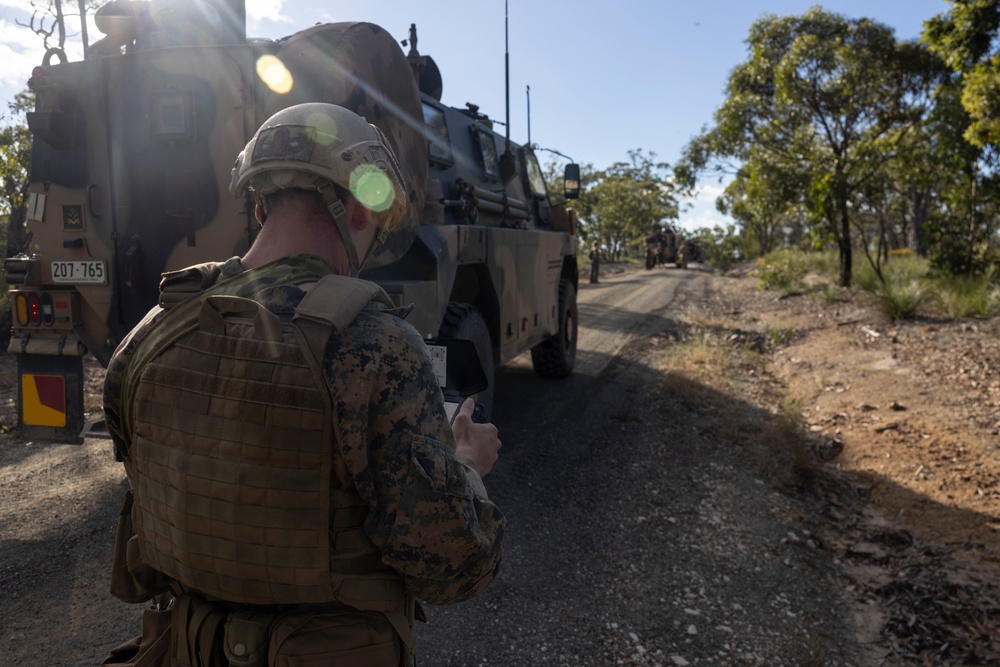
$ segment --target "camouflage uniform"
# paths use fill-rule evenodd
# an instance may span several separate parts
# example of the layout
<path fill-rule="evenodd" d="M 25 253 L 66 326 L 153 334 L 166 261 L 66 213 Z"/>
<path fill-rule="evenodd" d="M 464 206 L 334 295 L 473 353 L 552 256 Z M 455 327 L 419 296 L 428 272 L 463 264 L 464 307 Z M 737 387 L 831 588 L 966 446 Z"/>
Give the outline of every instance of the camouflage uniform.
<path fill-rule="evenodd" d="M 495 577 L 501 558 L 501 540 L 505 518 L 488 498 L 481 479 L 472 466 L 459 464 L 454 453 L 456 443 L 443 406 L 440 389 L 424 344 L 416 330 L 380 304 L 371 303 L 343 330 L 332 334 L 326 348 L 323 371 L 329 387 L 343 445 L 339 453 L 351 483 L 365 506 L 364 532 L 379 551 L 382 563 L 399 574 L 408 593 L 432 604 L 448 604 L 465 600 L 481 592 Z M 167 311 L 156 307 L 122 343 L 109 364 L 104 393 L 107 422 L 120 458 L 127 458 L 130 450 L 122 420 L 130 406 L 123 404 L 123 381 L 129 362 L 152 324 Z M 276 314 L 291 314 L 306 292 L 292 284 L 252 282 L 241 287 L 237 295 L 251 297 Z M 217 281 L 225 281 L 244 272 L 238 257 L 223 263 Z M 279 262 L 327 265 L 316 257 L 296 255 Z M 430 484 L 413 484 L 413 474 L 430 476 Z M 142 600 L 162 591 L 146 591 Z M 135 596 L 115 594 L 134 603 Z M 434 485 L 437 478 L 447 483 Z"/>

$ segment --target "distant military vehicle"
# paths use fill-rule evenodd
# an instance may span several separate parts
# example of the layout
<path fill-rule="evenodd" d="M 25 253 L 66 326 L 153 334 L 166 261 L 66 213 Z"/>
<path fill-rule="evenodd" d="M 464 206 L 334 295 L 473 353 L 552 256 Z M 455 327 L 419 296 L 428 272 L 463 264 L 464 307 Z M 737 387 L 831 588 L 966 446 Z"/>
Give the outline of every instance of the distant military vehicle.
<path fill-rule="evenodd" d="M 658 265 L 670 263 L 674 263 L 678 268 L 687 268 L 686 244 L 679 231 L 670 225 L 663 225 L 655 224 L 645 240 L 646 257 L 645 262 L 645 268 L 649 270 Z"/>
<path fill-rule="evenodd" d="M 571 373 L 576 352 L 578 275 L 574 216 L 566 201 L 552 202 L 532 146 L 516 145 L 494 130 L 492 121 L 472 104 L 458 109 L 441 104 L 442 80 L 434 60 L 417 52 L 416 26 L 410 28 L 408 55 L 386 31 L 370 23 L 319 24 L 279 40 L 247 39 L 244 0 L 114 0 L 100 8 L 94 18 L 105 37 L 88 48 L 84 60 L 70 63 L 59 49 L 50 50 L 28 80 L 37 104 L 26 118 L 33 137 L 28 223 L 32 238 L 31 253 L 4 261 L 14 320 L 10 351 L 18 355 L 21 427 L 36 437 L 78 442 L 83 425 L 82 358 L 89 351 L 105 366 L 122 336 L 157 302 L 159 277 L 164 271 L 244 253 L 257 232 L 250 199 L 235 200 L 228 192 L 232 162 L 259 125 L 279 109 L 302 102 L 321 101 L 343 105 L 379 126 L 389 138 L 406 175 L 412 215 L 368 263 L 364 276 L 381 284 L 398 303 L 417 305 L 409 320 L 427 338 L 440 336 L 473 340 L 484 363 L 490 386 L 478 399 L 491 409 L 493 368 L 530 349 L 536 373 L 557 378 Z M 579 168 L 567 166 L 566 199 L 577 196 Z"/>

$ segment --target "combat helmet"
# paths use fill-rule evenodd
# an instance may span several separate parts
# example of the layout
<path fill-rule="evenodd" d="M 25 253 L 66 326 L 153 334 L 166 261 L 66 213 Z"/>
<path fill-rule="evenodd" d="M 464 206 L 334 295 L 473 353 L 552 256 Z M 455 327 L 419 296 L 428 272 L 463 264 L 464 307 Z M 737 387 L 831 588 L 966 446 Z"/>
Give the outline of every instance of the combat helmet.
<path fill-rule="evenodd" d="M 283 109 L 266 120 L 236 159 L 232 172 L 230 191 L 236 197 L 241 197 L 249 184 L 258 195 L 267 195 L 282 189 L 295 188 L 320 192 L 344 242 L 353 276 L 357 274 L 369 255 L 405 217 L 408 204 L 402 175 L 396 158 L 384 134 L 360 116 L 340 106 L 323 103 L 305 103 Z M 364 258 L 360 258 L 348 232 L 346 210 L 334 186 L 344 189 L 373 213 L 377 228 L 375 241 Z"/>

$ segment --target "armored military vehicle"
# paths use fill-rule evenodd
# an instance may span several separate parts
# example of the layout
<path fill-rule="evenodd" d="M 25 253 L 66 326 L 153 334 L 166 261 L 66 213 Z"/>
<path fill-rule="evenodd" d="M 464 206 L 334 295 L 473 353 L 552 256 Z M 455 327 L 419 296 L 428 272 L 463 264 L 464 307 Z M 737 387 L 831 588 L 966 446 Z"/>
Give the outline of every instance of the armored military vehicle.
<path fill-rule="evenodd" d="M 99 8 L 94 20 L 105 36 L 87 49 L 84 60 L 69 62 L 60 50 L 50 50 L 28 80 L 37 102 L 27 119 L 33 138 L 28 221 L 32 252 L 4 261 L 15 321 L 9 350 L 18 356 L 21 427 L 36 437 L 78 442 L 83 426 L 82 357 L 90 352 L 105 366 L 119 341 L 157 301 L 161 272 L 244 253 L 256 234 L 252 201 L 233 198 L 228 191 L 232 162 L 259 125 L 276 111 L 300 102 L 321 101 L 343 105 L 380 127 L 392 144 L 406 176 L 412 215 L 368 263 L 364 276 L 381 284 L 399 304 L 416 304 L 409 320 L 428 339 L 440 336 L 474 341 L 490 383 L 478 400 L 491 409 L 493 368 L 530 349 L 536 373 L 552 378 L 572 372 L 577 335 L 575 219 L 565 200 L 552 201 L 532 147 L 517 145 L 493 129 L 495 124 L 472 103 L 458 109 L 441 103 L 442 77 L 433 59 L 418 52 L 415 25 L 403 45 L 381 28 L 369 23 L 320 24 L 278 40 L 246 38 L 244 0 L 115 0 Z M 579 186 L 577 165 L 567 166 L 566 199 L 573 198 Z"/>

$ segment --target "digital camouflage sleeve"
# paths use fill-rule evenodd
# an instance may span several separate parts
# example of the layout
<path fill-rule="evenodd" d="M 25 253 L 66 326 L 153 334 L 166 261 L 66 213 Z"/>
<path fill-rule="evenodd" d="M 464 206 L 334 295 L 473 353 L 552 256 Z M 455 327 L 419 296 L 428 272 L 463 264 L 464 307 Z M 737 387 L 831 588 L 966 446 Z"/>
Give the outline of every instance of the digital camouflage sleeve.
<path fill-rule="evenodd" d="M 359 492 L 370 506 L 365 531 L 382 552 L 383 561 L 402 575 L 409 591 L 419 598 L 435 604 L 447 604 L 467 599 L 481 592 L 494 578 L 500 562 L 504 516 L 487 497 L 478 474 L 456 458 L 454 437 L 444 409 L 442 396 L 425 346 L 417 331 L 401 320 L 385 313 L 363 311 L 352 326 L 330 340 L 325 369 L 331 384 L 342 433 L 344 457 Z"/>

